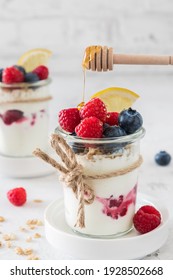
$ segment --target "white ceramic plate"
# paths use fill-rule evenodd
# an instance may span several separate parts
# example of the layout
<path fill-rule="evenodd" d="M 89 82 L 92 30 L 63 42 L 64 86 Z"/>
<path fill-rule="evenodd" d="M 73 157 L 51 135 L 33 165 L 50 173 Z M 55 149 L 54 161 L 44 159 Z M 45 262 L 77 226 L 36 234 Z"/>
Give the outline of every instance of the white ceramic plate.
<path fill-rule="evenodd" d="M 138 194 L 137 204 L 137 208 L 143 205 L 149 204 L 155 206 L 161 213 L 162 217 L 162 221 L 161 225 L 154 230 L 146 234 L 141 235 L 137 233 L 134 229 L 126 235 L 112 239 L 102 239 L 84 237 L 74 233 L 66 224 L 64 216 L 64 208 L 62 199 L 55 201 L 49 205 L 45 211 L 45 227 L 46 237 L 49 242 L 55 247 L 62 252 L 70 256 L 74 259 L 116 259 L 120 260 L 124 259 L 128 260 L 133 259 L 140 259 L 147 255 L 152 253 L 161 247 L 165 242 L 168 236 L 168 221 L 169 217 L 168 210 L 159 202 L 150 197 L 143 194 Z"/>
<path fill-rule="evenodd" d="M 34 177 L 45 176 L 50 174 L 54 172 L 54 168 L 41 160 L 33 156 L 29 157 L 9 157 L 1 155 L 0 156 L 0 173 L 2 176 L 16 178 L 25 178 Z"/>

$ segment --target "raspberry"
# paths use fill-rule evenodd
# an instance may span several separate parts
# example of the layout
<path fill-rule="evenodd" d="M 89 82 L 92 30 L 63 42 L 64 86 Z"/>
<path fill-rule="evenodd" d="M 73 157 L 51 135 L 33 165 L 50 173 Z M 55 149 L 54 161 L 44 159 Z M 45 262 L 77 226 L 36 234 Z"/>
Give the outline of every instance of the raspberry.
<path fill-rule="evenodd" d="M 110 125 L 113 126 L 115 125 L 118 126 L 118 119 L 119 113 L 117 112 L 107 112 L 106 121 L 105 122 Z"/>
<path fill-rule="evenodd" d="M 8 199 L 13 205 L 18 206 L 22 206 L 26 201 L 27 197 L 26 190 L 24 188 L 20 187 L 19 188 L 15 188 L 8 191 L 7 196 Z"/>
<path fill-rule="evenodd" d="M 98 118 L 94 117 L 88 117 L 90 118 L 86 118 L 83 120 L 81 122 L 75 129 L 77 136 L 84 138 L 100 138 L 102 137 L 103 129 L 103 124 Z"/>
<path fill-rule="evenodd" d="M 16 83 L 20 83 L 24 81 L 24 76 L 22 72 L 18 69 L 16 67 L 12 66 L 12 67 L 5 68 L 3 71 L 2 78 L 2 82 L 8 84 Z"/>
<path fill-rule="evenodd" d="M 32 73 L 38 74 L 36 75 L 38 76 L 40 80 L 44 80 L 48 78 L 49 72 L 48 68 L 46 66 L 42 65 L 39 66 L 32 71 Z"/>
<path fill-rule="evenodd" d="M 14 122 L 16 122 L 23 118 L 23 112 L 19 110 L 7 110 L 3 115 L 2 117 L 3 121 L 6 125 L 10 125 Z"/>
<path fill-rule="evenodd" d="M 133 221 L 135 229 L 140 233 L 143 234 L 151 231 L 160 225 L 161 221 L 161 216 L 158 210 L 152 206 L 148 205 L 144 205 L 146 206 L 142 206 L 135 214 L 133 218 Z"/>
<path fill-rule="evenodd" d="M 64 109 L 60 111 L 58 116 L 59 118 L 59 123 L 62 129 L 63 129 L 68 132 L 74 132 L 75 128 L 80 122 L 81 121 L 79 111 L 77 108 L 70 108 L 68 109 Z"/>
<path fill-rule="evenodd" d="M 101 100 L 98 98 L 94 98 L 92 99 L 84 105 L 80 111 L 81 118 L 84 119 L 90 117 L 95 117 L 99 119 L 103 122 L 107 121 L 106 120 L 107 110 L 105 105 L 102 100 Z"/>

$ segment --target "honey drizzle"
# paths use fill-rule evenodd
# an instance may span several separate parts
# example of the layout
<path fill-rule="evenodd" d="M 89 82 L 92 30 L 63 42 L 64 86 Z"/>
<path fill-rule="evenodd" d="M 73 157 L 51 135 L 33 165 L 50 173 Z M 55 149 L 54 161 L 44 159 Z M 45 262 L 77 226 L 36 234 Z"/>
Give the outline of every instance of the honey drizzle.
<path fill-rule="evenodd" d="M 86 80 L 86 69 L 90 69 L 90 63 L 94 58 L 95 60 L 95 55 L 99 52 L 101 51 L 102 47 L 100 46 L 88 46 L 85 50 L 83 59 L 82 63 L 83 75 L 83 88 L 82 97 L 82 101 L 77 107 L 79 110 L 84 106 L 85 102 L 85 96 Z"/>

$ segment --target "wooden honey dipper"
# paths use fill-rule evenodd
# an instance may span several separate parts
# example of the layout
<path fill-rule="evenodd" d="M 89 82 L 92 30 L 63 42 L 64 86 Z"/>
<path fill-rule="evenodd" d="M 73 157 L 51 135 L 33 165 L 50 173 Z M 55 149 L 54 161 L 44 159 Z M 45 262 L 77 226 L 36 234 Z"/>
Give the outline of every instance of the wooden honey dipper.
<path fill-rule="evenodd" d="M 173 65 L 173 56 L 165 55 L 158 56 L 152 55 L 140 55 L 132 54 L 134 55 L 128 54 L 119 54 L 113 53 L 113 48 L 109 48 L 106 46 L 90 46 L 86 48 L 82 64 L 83 68 L 86 69 L 94 71 L 102 71 L 113 70 L 113 65 L 115 64 L 119 64 L 150 65 Z"/>

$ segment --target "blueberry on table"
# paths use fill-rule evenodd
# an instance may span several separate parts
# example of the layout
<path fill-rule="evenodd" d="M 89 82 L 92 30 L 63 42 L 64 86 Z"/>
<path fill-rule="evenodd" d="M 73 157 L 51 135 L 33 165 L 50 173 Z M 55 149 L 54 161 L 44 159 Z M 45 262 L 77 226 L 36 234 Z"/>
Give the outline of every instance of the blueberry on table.
<path fill-rule="evenodd" d="M 171 159 L 170 153 L 169 155 L 166 151 L 161 151 L 155 155 L 155 161 L 158 165 L 162 166 L 166 166 L 170 163 Z"/>
<path fill-rule="evenodd" d="M 132 134 L 138 130 L 142 125 L 143 124 L 143 120 L 141 114 L 135 110 L 132 109 L 132 108 L 128 108 L 130 109 L 124 110 L 119 114 L 119 120 L 118 118 L 119 126 L 121 127 L 125 130 L 127 134 Z"/>

